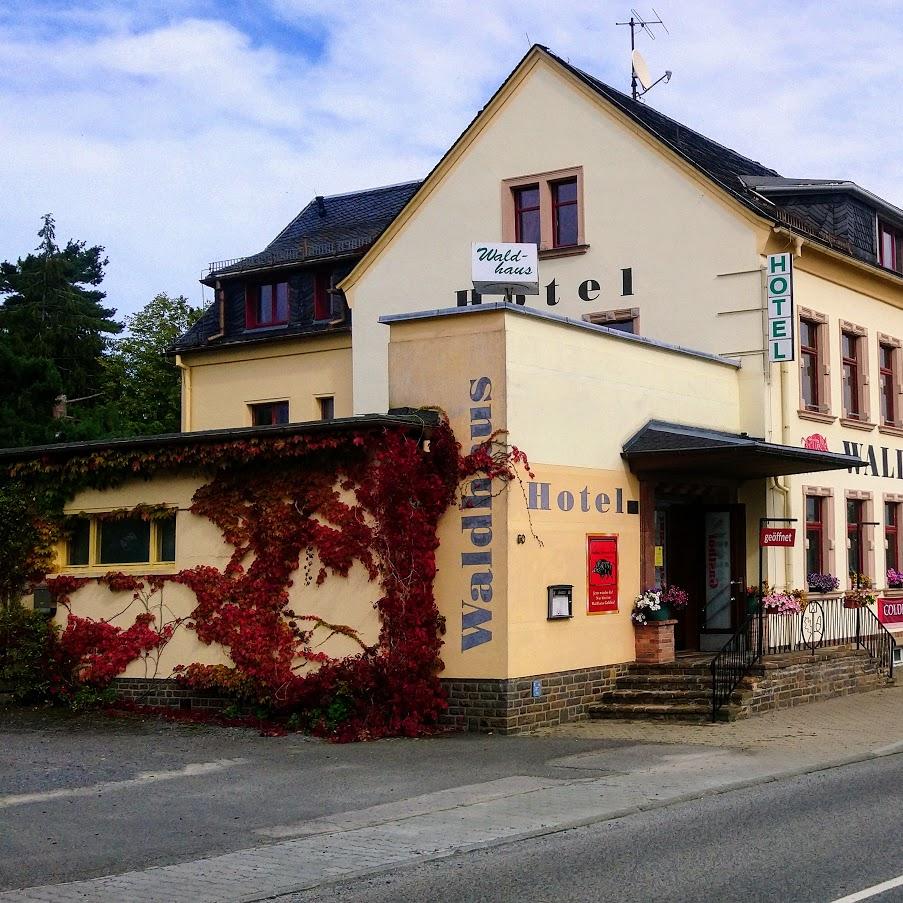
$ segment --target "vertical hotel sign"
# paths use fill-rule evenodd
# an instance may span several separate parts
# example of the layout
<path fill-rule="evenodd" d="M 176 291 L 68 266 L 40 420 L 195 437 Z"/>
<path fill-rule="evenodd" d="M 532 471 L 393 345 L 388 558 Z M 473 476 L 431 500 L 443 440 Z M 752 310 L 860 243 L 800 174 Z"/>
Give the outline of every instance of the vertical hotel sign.
<path fill-rule="evenodd" d="M 794 325 L 792 259 L 792 252 L 767 255 L 766 275 L 768 359 L 770 363 L 794 360 Z"/>

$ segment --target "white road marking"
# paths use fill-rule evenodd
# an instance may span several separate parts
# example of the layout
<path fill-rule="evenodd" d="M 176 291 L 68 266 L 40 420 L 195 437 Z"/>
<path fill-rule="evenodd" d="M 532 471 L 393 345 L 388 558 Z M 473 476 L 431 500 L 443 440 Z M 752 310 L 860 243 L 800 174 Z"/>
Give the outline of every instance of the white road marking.
<path fill-rule="evenodd" d="M 856 903 L 881 894 L 887 891 L 903 885 L 903 875 L 896 878 L 877 884 L 863 890 L 833 901 L 831 903 Z"/>
<path fill-rule="evenodd" d="M 201 776 L 214 773 L 243 764 L 248 760 L 242 758 L 216 760 L 203 763 L 190 763 L 179 770 L 139 773 L 135 778 L 118 781 L 109 781 L 83 787 L 63 788 L 48 791 L 4 796 L 0 797 L 0 809 L 64 798 L 94 796 L 110 790 L 117 790 L 180 778 Z"/>

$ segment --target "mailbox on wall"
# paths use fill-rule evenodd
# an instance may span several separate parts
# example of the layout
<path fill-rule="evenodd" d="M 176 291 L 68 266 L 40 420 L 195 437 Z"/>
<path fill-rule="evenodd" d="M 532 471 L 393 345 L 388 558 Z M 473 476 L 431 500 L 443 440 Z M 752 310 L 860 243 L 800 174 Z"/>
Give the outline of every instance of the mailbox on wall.
<path fill-rule="evenodd" d="M 572 609 L 573 585 L 551 585 L 547 587 L 547 597 L 548 601 L 547 618 L 549 620 L 572 618 Z"/>

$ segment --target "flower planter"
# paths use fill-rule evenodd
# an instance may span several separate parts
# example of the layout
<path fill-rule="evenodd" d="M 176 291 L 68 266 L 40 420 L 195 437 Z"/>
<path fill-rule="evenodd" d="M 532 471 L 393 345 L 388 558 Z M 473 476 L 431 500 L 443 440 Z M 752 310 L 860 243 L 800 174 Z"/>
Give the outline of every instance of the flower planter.
<path fill-rule="evenodd" d="M 674 619 L 652 621 L 643 626 L 635 625 L 635 644 L 636 662 L 643 664 L 663 664 L 675 661 L 674 625 L 678 622 Z"/>
<path fill-rule="evenodd" d="M 668 605 L 662 604 L 658 610 L 652 611 L 648 611 L 647 616 L 647 621 L 667 621 L 672 619 L 672 614 Z"/>

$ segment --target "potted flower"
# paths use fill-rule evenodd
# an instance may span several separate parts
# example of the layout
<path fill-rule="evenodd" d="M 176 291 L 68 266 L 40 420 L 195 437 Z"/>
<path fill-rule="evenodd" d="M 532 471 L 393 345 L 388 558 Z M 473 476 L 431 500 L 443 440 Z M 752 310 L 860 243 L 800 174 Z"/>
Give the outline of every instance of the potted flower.
<path fill-rule="evenodd" d="M 765 612 L 772 614 L 796 614 L 801 612 L 803 608 L 800 592 L 779 592 L 773 591 L 762 597 L 762 606 Z"/>
<path fill-rule="evenodd" d="M 687 592 L 674 584 L 663 588 L 662 597 L 662 601 L 671 611 L 676 613 L 685 611 L 689 603 L 689 597 Z"/>
<path fill-rule="evenodd" d="M 807 575 L 807 583 L 809 591 L 814 593 L 823 594 L 834 592 L 839 588 L 839 579 L 831 574 L 812 573 Z"/>
<path fill-rule="evenodd" d="M 877 597 L 871 588 L 860 587 L 845 593 L 843 605 L 845 608 L 854 609 L 862 608 L 876 603 Z"/>
<path fill-rule="evenodd" d="M 887 582 L 887 587 L 891 589 L 903 589 L 903 572 L 891 568 L 888 569 L 886 574 Z"/>
<path fill-rule="evenodd" d="M 660 621 L 669 619 L 670 613 L 666 603 L 662 601 L 662 593 L 659 587 L 646 590 L 636 597 L 633 610 L 630 617 L 637 626 L 644 626 L 650 621 Z"/>
<path fill-rule="evenodd" d="M 747 614 L 755 614 L 759 609 L 760 601 L 763 595 L 762 590 L 755 586 L 751 585 L 746 587 L 745 592 L 746 610 Z"/>
<path fill-rule="evenodd" d="M 849 574 L 849 586 L 853 589 L 872 589 L 874 586 L 872 579 L 866 574 L 851 572 Z"/>

